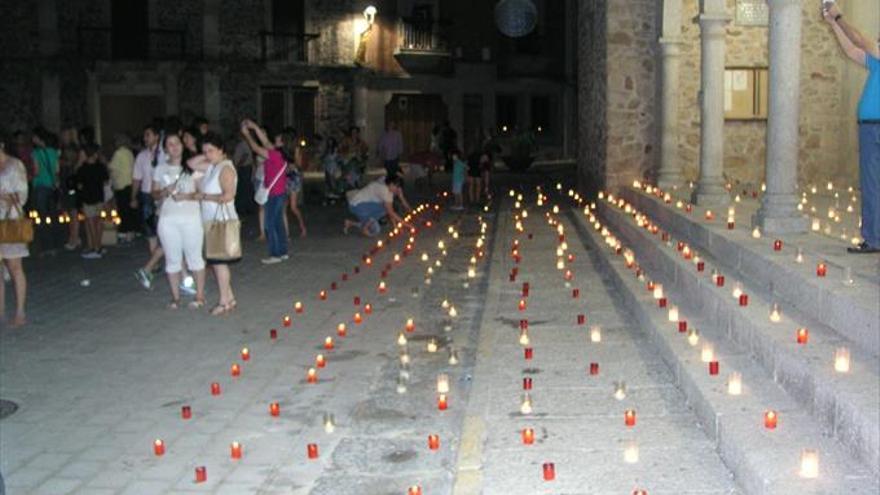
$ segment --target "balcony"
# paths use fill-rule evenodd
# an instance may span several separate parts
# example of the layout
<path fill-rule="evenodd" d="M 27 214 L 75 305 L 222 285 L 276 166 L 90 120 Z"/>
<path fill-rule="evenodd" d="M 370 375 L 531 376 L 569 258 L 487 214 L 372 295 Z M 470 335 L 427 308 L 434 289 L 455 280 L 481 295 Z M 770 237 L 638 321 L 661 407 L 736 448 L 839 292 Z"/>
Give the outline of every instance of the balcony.
<path fill-rule="evenodd" d="M 433 19 L 415 18 L 399 18 L 398 23 L 398 45 L 395 51 L 394 56 L 398 63 L 406 70 L 411 73 L 447 73 L 452 71 L 452 58 L 445 35 L 445 23 Z"/>
<path fill-rule="evenodd" d="M 187 45 L 187 34 L 185 30 L 169 29 L 148 29 L 142 32 L 121 32 L 110 27 L 92 26 L 78 26 L 77 31 L 77 52 L 80 57 L 93 60 L 154 60 L 158 61 L 196 59 L 201 58 L 201 52 L 191 50 Z"/>
<path fill-rule="evenodd" d="M 273 32 L 269 31 L 263 31 L 260 33 L 261 45 L 261 57 L 264 62 L 308 63 L 308 46 L 311 41 L 319 38 L 319 34 Z"/>

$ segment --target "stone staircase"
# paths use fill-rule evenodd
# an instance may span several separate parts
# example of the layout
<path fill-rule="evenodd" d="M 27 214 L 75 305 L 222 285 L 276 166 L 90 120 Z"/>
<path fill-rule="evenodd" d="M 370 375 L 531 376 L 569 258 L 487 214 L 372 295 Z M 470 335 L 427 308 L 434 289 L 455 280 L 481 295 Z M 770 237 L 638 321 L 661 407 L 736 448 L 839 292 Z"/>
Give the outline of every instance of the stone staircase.
<path fill-rule="evenodd" d="M 672 373 L 740 485 L 748 494 L 842 493 L 878 493 L 880 463 L 880 364 L 877 357 L 877 309 L 868 303 L 878 294 L 871 277 L 859 278 L 857 291 L 842 291 L 830 280 L 815 280 L 802 265 L 791 267 L 769 247 L 770 255 L 744 241 L 750 237 L 736 239 L 700 224 L 696 213 L 685 214 L 661 200 L 635 190 L 624 192 L 621 199 L 599 201 L 594 212 L 577 213 L 585 241 L 599 247 L 597 256 L 606 267 Z M 802 450 L 817 449 L 820 460 L 818 478 L 800 476 Z M 835 371 L 835 352 L 844 346 L 851 352 L 851 370 L 845 374 Z M 743 388 L 741 396 L 727 393 L 731 372 L 741 373 Z M 704 347 L 711 347 L 720 370 L 713 376 L 702 356 Z M 647 282 L 661 283 L 668 307 L 660 308 Z M 764 414 L 771 409 L 779 415 L 776 429 L 765 428 Z M 801 327 L 809 331 L 807 344 L 798 344 L 795 336 Z M 738 286 L 749 299 L 744 307 L 731 291 Z M 769 319 L 774 303 L 782 309 L 778 323 Z M 678 308 L 679 316 L 668 314 L 673 304 Z M 687 338 L 692 329 L 698 329 L 698 338 Z M 715 275 L 724 276 L 723 286 L 719 286 Z"/>

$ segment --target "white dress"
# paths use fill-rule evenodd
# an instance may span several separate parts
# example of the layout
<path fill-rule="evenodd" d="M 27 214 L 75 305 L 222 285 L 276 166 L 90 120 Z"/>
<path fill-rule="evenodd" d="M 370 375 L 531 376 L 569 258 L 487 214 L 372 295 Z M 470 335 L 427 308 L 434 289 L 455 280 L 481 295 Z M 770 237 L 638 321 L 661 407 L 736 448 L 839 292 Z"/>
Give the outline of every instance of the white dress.
<path fill-rule="evenodd" d="M 17 193 L 20 204 L 24 204 L 27 200 L 28 186 L 25 165 L 15 157 L 8 157 L 6 167 L 0 173 L 0 194 Z M 2 243 L 0 247 L 0 259 L 10 259 L 27 257 L 29 253 L 27 245 L 23 243 Z M 0 201 L 0 219 L 19 219 L 19 210 L 6 201 Z M 23 206 L 21 212 L 24 213 Z"/>
<path fill-rule="evenodd" d="M 219 203 L 212 201 L 201 201 L 201 207 L 202 221 L 206 224 L 216 220 L 229 220 L 238 219 L 234 200 L 226 203 Z M 225 167 L 229 167 L 235 173 L 235 168 L 232 162 L 227 159 L 217 164 L 213 164 L 209 167 L 201 181 L 201 191 L 205 194 L 222 194 L 222 189 L 220 181 L 221 172 Z M 237 175 L 233 187 L 234 191 L 237 187 Z"/>

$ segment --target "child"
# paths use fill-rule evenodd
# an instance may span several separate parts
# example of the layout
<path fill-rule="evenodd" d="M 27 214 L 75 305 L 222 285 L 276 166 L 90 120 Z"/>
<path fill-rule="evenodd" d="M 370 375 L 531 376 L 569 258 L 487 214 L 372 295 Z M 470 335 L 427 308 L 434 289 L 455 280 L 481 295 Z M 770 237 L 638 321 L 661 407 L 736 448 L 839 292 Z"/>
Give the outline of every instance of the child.
<path fill-rule="evenodd" d="M 341 186 L 337 183 L 342 175 L 342 171 L 340 165 L 340 158 L 338 152 L 338 144 L 335 138 L 331 137 L 327 139 L 324 155 L 322 158 L 322 163 L 325 176 L 325 204 L 334 204 L 340 197 Z"/>
<path fill-rule="evenodd" d="M 461 158 L 460 150 L 454 149 L 450 152 L 450 156 L 453 163 L 452 184 L 452 192 L 454 196 L 454 204 L 451 209 L 454 211 L 460 211 L 464 209 L 463 204 L 463 188 L 465 180 L 465 174 L 467 167 L 466 163 Z"/>
<path fill-rule="evenodd" d="M 100 218 L 100 212 L 105 202 L 104 191 L 105 186 L 109 181 L 109 174 L 105 165 L 99 161 L 99 147 L 95 144 L 89 144 L 84 147 L 85 162 L 76 172 L 75 179 L 78 198 L 82 205 L 82 212 L 86 219 L 85 223 L 87 238 L 87 246 L 81 256 L 86 259 L 100 259 L 102 255 L 101 241 L 102 241 Z"/>

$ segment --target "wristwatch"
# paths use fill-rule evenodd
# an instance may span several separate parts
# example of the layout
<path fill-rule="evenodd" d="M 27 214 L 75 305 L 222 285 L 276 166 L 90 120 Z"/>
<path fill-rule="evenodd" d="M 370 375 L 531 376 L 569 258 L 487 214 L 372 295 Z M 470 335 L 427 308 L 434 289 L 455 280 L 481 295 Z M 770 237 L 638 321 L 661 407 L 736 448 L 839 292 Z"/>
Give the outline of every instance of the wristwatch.
<path fill-rule="evenodd" d="M 834 18 L 835 22 L 838 22 L 843 17 L 842 14 L 838 13 Z"/>

